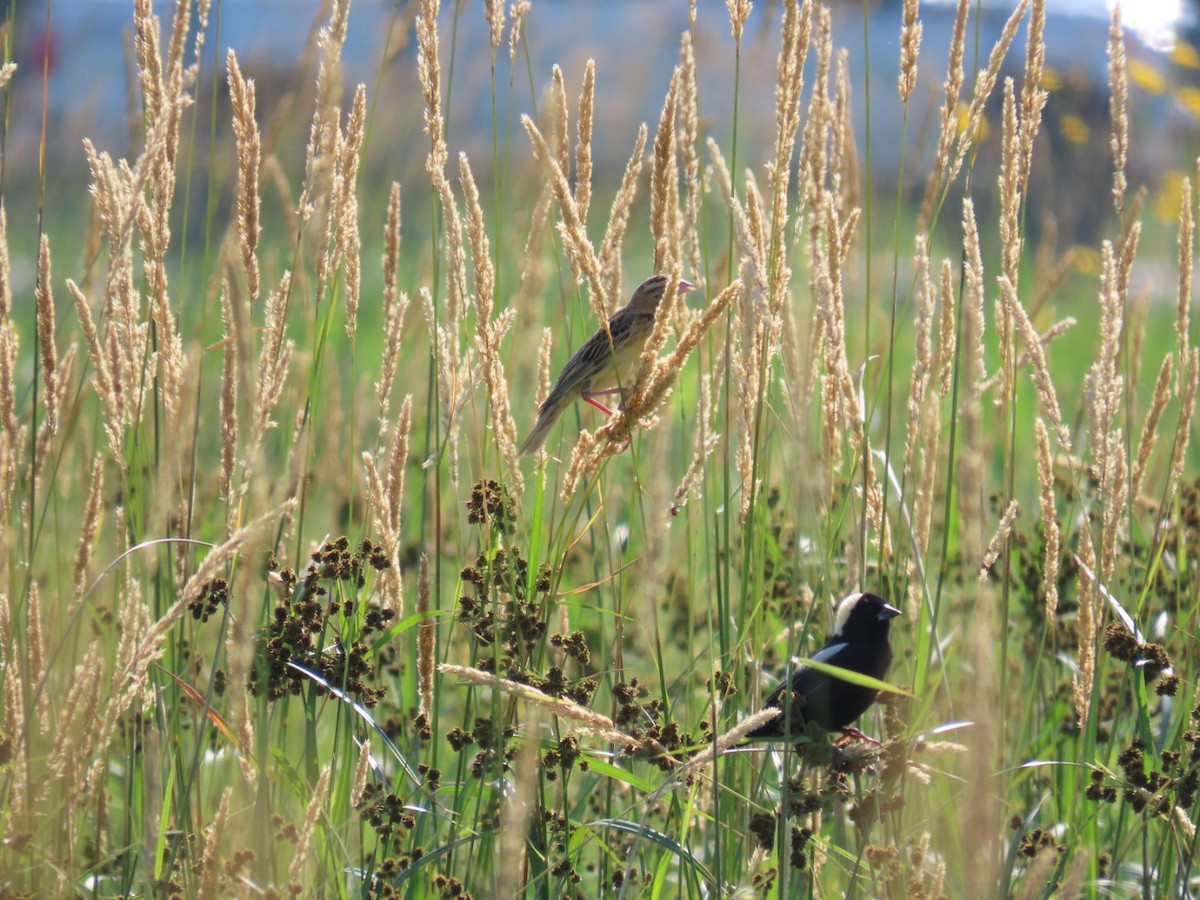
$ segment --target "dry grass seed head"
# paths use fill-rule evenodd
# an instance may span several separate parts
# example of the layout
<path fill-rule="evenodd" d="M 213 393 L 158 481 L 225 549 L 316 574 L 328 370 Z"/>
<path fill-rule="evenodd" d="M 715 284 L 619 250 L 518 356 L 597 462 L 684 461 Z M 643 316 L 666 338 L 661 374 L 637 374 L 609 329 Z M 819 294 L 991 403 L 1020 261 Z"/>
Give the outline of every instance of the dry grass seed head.
<path fill-rule="evenodd" d="M 1006 543 L 1011 532 L 1012 525 L 1019 512 L 1019 503 L 1013 498 L 1008 504 L 1003 514 L 995 534 L 989 542 L 984 554 L 978 573 L 978 579 L 984 582 L 999 557 L 1002 547 Z"/>
<path fill-rule="evenodd" d="M 1135 502 L 1139 499 L 1147 465 L 1157 440 L 1157 433 L 1162 414 L 1171 395 L 1170 385 L 1173 366 L 1171 355 L 1164 357 L 1151 399 L 1150 405 L 1139 440 L 1130 482 L 1130 496 Z"/>
<path fill-rule="evenodd" d="M 950 155 L 957 132 L 959 100 L 964 82 L 965 36 L 970 0 L 958 0 L 947 60 L 946 77 L 943 86 L 943 101 L 940 109 L 938 138 L 934 160 L 928 176 L 919 219 L 919 226 L 923 231 L 930 222 L 943 185 L 949 180 L 948 173 L 951 160 Z"/>
<path fill-rule="evenodd" d="M 58 416 L 58 387 L 60 375 L 55 337 L 56 321 L 52 287 L 51 259 L 48 235 L 42 234 L 39 239 L 39 247 L 37 263 L 36 308 L 36 322 L 42 379 L 45 386 L 43 401 L 46 405 L 46 421 L 52 432 L 57 432 Z"/>
<path fill-rule="evenodd" d="M 505 10 L 503 0 L 484 0 L 484 16 L 489 26 L 489 30 L 492 53 L 492 65 L 494 70 L 496 52 L 503 41 L 503 32 L 505 21 Z"/>
<path fill-rule="evenodd" d="M 347 334 L 353 340 L 356 334 L 357 314 L 361 285 L 361 236 L 358 225 L 357 180 L 366 128 L 366 87 L 360 83 L 356 90 L 344 135 L 339 142 L 340 152 L 335 174 L 335 189 L 333 201 L 335 233 L 335 256 L 344 274 L 344 286 Z"/>
<path fill-rule="evenodd" d="M 460 678 L 470 683 L 507 692 L 527 702 L 541 707 L 556 715 L 579 723 L 602 737 L 630 748 L 641 747 L 641 742 L 618 730 L 613 720 L 569 700 L 553 697 L 529 685 L 510 680 L 479 669 L 446 663 L 437 665 L 437 671 L 442 674 Z"/>
<path fill-rule="evenodd" d="M 1043 110 L 1048 98 L 1048 92 L 1042 86 L 1045 61 L 1045 43 L 1044 36 L 1046 0 L 1033 0 L 1027 33 L 1026 56 L 1022 85 L 1020 112 L 1019 189 L 1023 194 L 1027 191 L 1030 171 L 1032 166 L 1033 144 L 1040 127 Z"/>
<path fill-rule="evenodd" d="M 915 354 L 907 410 L 906 435 L 903 468 L 903 472 L 908 473 L 917 446 L 926 395 L 933 372 L 933 330 L 937 299 L 937 294 L 930 275 L 930 262 L 927 246 L 928 238 L 924 235 L 917 235 L 914 256 L 916 291 L 915 305 L 914 342 Z"/>
<path fill-rule="evenodd" d="M 595 74 L 595 60 L 589 59 L 586 64 L 579 102 L 579 109 L 577 127 L 577 141 L 575 158 L 576 172 L 576 190 L 575 197 L 581 219 L 586 222 L 590 205 L 592 169 L 592 134 L 594 114 Z"/>
<path fill-rule="evenodd" d="M 963 201 L 964 262 L 965 292 L 962 309 L 962 326 L 959 338 L 964 362 L 962 371 L 963 401 L 960 413 L 963 435 L 962 461 L 959 468 L 960 488 L 957 492 L 964 539 L 963 554 L 969 559 L 982 557 L 982 544 L 985 441 L 982 417 L 981 388 L 986 375 L 984 368 L 984 274 L 973 202 L 968 198 Z"/>
<path fill-rule="evenodd" d="M 678 170 L 676 135 L 676 112 L 682 71 L 676 66 L 662 109 L 655 138 L 651 163 L 651 234 L 655 241 L 654 272 L 671 272 L 674 280 L 681 267 L 680 254 L 682 249 L 678 245 Z M 678 290 L 672 293 L 669 289 L 660 306 L 672 311 L 669 301 L 678 296 Z"/>
<path fill-rule="evenodd" d="M 220 296 L 224 331 L 222 351 L 222 370 L 219 408 L 221 427 L 221 458 L 218 479 L 218 492 L 223 498 L 232 499 L 231 488 L 236 458 L 238 431 L 238 388 L 239 376 L 235 315 L 229 296 L 228 283 L 224 283 Z"/>
<path fill-rule="evenodd" d="M 1126 169 L 1128 149 L 1128 133 L 1129 123 L 1127 113 L 1128 89 L 1127 62 L 1121 16 L 1121 7 L 1118 3 L 1113 5 L 1108 44 L 1108 76 L 1110 92 L 1111 149 L 1113 156 L 1114 168 L 1112 192 L 1114 207 L 1119 219 L 1123 211 L 1127 186 Z"/>
<path fill-rule="evenodd" d="M 20 421 L 16 411 L 16 387 L 15 383 L 19 337 L 14 324 L 9 318 L 0 320 L 0 428 L 8 439 L 10 448 L 20 446 Z"/>
<path fill-rule="evenodd" d="M 104 475 L 103 456 L 97 452 L 94 456 L 90 474 L 87 498 L 85 502 L 82 523 L 74 561 L 73 576 L 74 588 L 72 614 L 83 597 L 90 562 L 94 552 L 102 505 Z"/>
<path fill-rule="evenodd" d="M 218 878 L 222 870 L 218 863 L 218 851 L 224 827 L 228 817 L 232 794 L 232 787 L 225 787 L 218 808 L 211 823 L 206 829 L 205 843 L 201 858 L 200 881 L 197 893 L 198 898 L 210 898 L 218 896 L 217 891 Z"/>
<path fill-rule="evenodd" d="M 712 433 L 712 375 L 704 374 L 701 379 L 700 390 L 697 406 L 697 425 L 695 433 L 692 460 L 677 488 L 668 511 L 670 517 L 674 517 L 685 507 L 692 496 L 699 494 L 708 458 L 719 443 L 719 435 Z"/>
<path fill-rule="evenodd" d="M 916 85 L 918 56 L 923 27 L 919 19 L 919 0 L 904 0 L 902 18 L 899 92 L 903 103 L 907 105 L 910 96 Z"/>
<path fill-rule="evenodd" d="M 523 876 L 527 872 L 529 843 L 527 837 L 531 819 L 544 808 L 534 799 L 538 796 L 538 783 L 541 777 L 540 738 L 544 731 L 540 710 L 535 706 L 522 724 L 524 735 L 518 746 L 517 754 L 512 766 L 511 790 L 500 809 L 500 837 L 496 897 L 517 897 L 523 893 Z"/>
<path fill-rule="evenodd" d="M 700 213 L 703 202 L 704 186 L 700 171 L 699 138 L 700 132 L 699 91 L 695 51 L 691 31 L 684 31 L 681 40 L 681 82 L 679 102 L 679 135 L 677 141 L 682 164 L 686 192 L 682 241 L 688 251 L 687 267 L 694 275 L 704 271 L 699 233 Z"/>
<path fill-rule="evenodd" d="M 605 293 L 607 285 L 602 275 L 600 262 L 586 232 L 586 225 L 581 218 L 563 168 L 556 159 L 540 130 L 528 115 L 522 115 L 522 122 L 534 146 L 535 155 L 542 160 L 547 169 L 562 216 L 559 227 L 571 263 L 588 283 L 591 290 L 591 302 L 593 310 L 601 322 L 607 322 L 615 297 L 610 297 Z"/>
<path fill-rule="evenodd" d="M 1194 414 L 1198 386 L 1200 386 L 1200 349 L 1192 349 L 1188 369 L 1188 374 L 1181 397 L 1180 415 L 1172 452 L 1172 461 L 1168 484 L 1169 500 L 1178 489 L 1183 472 Z"/>
<path fill-rule="evenodd" d="M 493 320 L 495 276 L 479 193 L 466 154 L 459 154 L 460 181 L 464 194 L 468 218 L 467 226 L 472 250 L 472 261 L 476 292 L 476 325 L 475 348 L 481 362 L 491 412 L 492 428 L 501 455 L 507 464 L 509 482 L 518 498 L 523 489 L 524 483 L 518 460 L 515 422 L 513 418 L 500 346 L 515 317 L 515 310 L 509 307 Z"/>
<path fill-rule="evenodd" d="M 6 213 L 2 203 L 0 203 L 0 322 L 8 319 L 12 306 L 12 296 L 11 271 L 7 239 L 7 226 Z"/>
<path fill-rule="evenodd" d="M 227 58 L 227 68 L 237 153 L 236 224 L 242 252 L 242 264 L 247 280 L 250 297 L 257 298 L 259 290 L 259 269 L 256 251 L 261 231 L 260 218 L 261 199 L 259 185 L 262 152 L 260 134 L 255 120 L 256 100 L 254 81 L 243 77 L 234 50 L 230 47 Z"/>
<path fill-rule="evenodd" d="M 642 167 L 648 136 L 648 126 L 643 122 L 639 128 L 633 151 L 627 162 L 621 181 L 610 208 L 608 223 L 599 253 L 599 265 L 606 279 L 603 284 L 606 295 L 614 301 L 620 290 L 622 270 L 621 260 L 624 237 L 627 231 L 631 208 L 636 197 L 638 182 Z"/>
<path fill-rule="evenodd" d="M 736 43 L 740 45 L 745 25 L 753 6 L 751 0 L 726 0 L 727 9 L 730 17 L 731 33 Z"/>
<path fill-rule="evenodd" d="M 516 51 L 521 37 L 524 17 L 532 6 L 531 0 L 513 0 L 510 12 L 512 20 L 509 43 L 510 61 L 515 62 Z"/>
<path fill-rule="evenodd" d="M 565 176 L 570 175 L 570 138 L 569 111 L 564 76 L 560 67 L 556 63 L 552 68 L 552 76 L 549 99 L 552 131 L 550 136 L 558 165 Z"/>
<path fill-rule="evenodd" d="M 1055 387 L 1051 378 L 1043 339 L 1036 331 L 1018 297 L 1015 287 L 1006 274 L 999 277 L 1001 306 L 1006 309 L 1025 345 L 1025 352 L 1031 363 L 1031 378 L 1038 391 L 1042 407 L 1054 426 L 1056 438 L 1064 450 L 1069 453 L 1071 449 L 1070 434 L 1062 415 Z"/>
<path fill-rule="evenodd" d="M 288 879 L 291 884 L 300 885 L 303 877 L 302 872 L 307 861 L 314 828 L 322 809 L 331 779 L 331 763 L 322 769 L 308 805 L 303 825 L 300 831 L 294 856 L 288 868 Z"/>
<path fill-rule="evenodd" d="M 431 608 L 432 594 L 428 555 L 422 552 L 418 565 L 417 588 L 417 614 L 426 616 L 418 626 L 417 639 L 417 668 L 419 680 L 420 712 L 428 719 L 433 709 L 433 679 L 435 668 L 436 619 L 427 617 Z"/>
<path fill-rule="evenodd" d="M 1038 456 L 1039 508 L 1045 543 L 1042 571 L 1042 586 L 1045 597 L 1045 614 L 1048 622 L 1053 622 L 1056 616 L 1058 601 L 1057 583 L 1060 559 L 1060 530 L 1058 525 L 1054 484 L 1053 461 L 1048 432 L 1044 420 L 1039 417 L 1036 421 L 1036 435 Z"/>
<path fill-rule="evenodd" d="M 1078 580 L 1078 601 L 1079 605 L 1077 617 L 1078 645 L 1078 671 L 1074 679 L 1074 699 L 1076 712 L 1080 727 L 1086 727 L 1095 673 L 1095 654 L 1099 623 L 1095 585 L 1093 579 L 1082 573 Z M 1094 570 L 1096 559 L 1088 518 L 1084 516 L 1080 518 L 1079 559 L 1088 568 Z"/>
<path fill-rule="evenodd" d="M 967 125 L 958 135 L 958 143 L 953 163 L 943 177 L 938 173 L 942 191 L 957 176 L 969 151 L 974 147 L 980 132 L 980 128 L 987 102 L 994 88 L 1000 69 L 1028 8 L 1030 0 L 1022 0 L 1007 21 L 989 56 L 987 67 L 978 74 L 971 102 L 966 115 Z"/>
<path fill-rule="evenodd" d="M 1178 241 L 1178 279 L 1176 315 L 1176 330 L 1179 353 L 1178 381 L 1176 385 L 1176 394 L 1180 391 L 1189 355 L 1189 317 L 1191 302 L 1191 286 L 1193 267 L 1194 233 L 1194 217 L 1192 188 L 1190 179 L 1184 177 L 1181 186 L 1179 228 Z"/>

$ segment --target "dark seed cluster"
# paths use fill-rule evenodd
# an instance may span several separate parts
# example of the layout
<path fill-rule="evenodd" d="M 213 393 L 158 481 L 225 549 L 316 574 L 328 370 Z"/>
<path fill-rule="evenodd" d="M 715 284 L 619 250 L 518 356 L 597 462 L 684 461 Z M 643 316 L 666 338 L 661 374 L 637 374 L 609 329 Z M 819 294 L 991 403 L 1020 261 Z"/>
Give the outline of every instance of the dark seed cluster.
<path fill-rule="evenodd" d="M 307 686 L 321 694 L 326 689 L 289 662 L 315 675 L 371 708 L 387 692 L 374 684 L 377 665 L 390 662 L 394 650 L 373 656 L 369 638 L 386 628 L 393 617 L 392 611 L 356 599 L 357 593 L 365 586 L 366 570 L 388 565 L 385 556 L 368 539 L 352 550 L 347 537 L 327 542 L 313 554 L 302 580 L 289 570 L 280 571 L 279 583 L 284 586 L 268 626 L 259 637 L 259 654 L 249 681 L 249 690 L 275 700 L 290 694 L 299 695 Z"/>
<path fill-rule="evenodd" d="M 355 803 L 355 809 L 363 820 L 368 823 L 381 840 L 392 840 L 398 827 L 410 831 L 416 827 L 416 818 L 405 810 L 403 800 L 395 794 L 387 791 L 380 784 L 368 783 Z"/>
<path fill-rule="evenodd" d="M 477 482 L 473 485 L 470 497 L 467 503 L 468 521 L 473 524 L 483 524 L 496 529 L 503 533 L 513 533 L 516 529 L 516 505 L 507 486 L 495 480 L 488 479 Z"/>
<path fill-rule="evenodd" d="M 188 609 L 193 619 L 204 623 L 221 608 L 228 606 L 228 585 L 226 580 L 222 578 L 215 578 L 203 587 L 199 596 L 188 604 Z"/>
<path fill-rule="evenodd" d="M 1120 624 L 1113 622 L 1106 627 L 1104 645 L 1107 652 L 1115 658 L 1130 665 L 1140 667 L 1147 683 L 1152 682 L 1165 672 L 1173 671 L 1173 664 L 1164 647 L 1156 643 L 1141 643 L 1130 631 Z M 1157 687 L 1157 694 L 1162 695 L 1175 695 L 1179 685 L 1179 679 L 1173 673 L 1161 680 Z"/>
<path fill-rule="evenodd" d="M 1170 817 L 1175 806 L 1188 811 L 1192 808 L 1200 794 L 1200 732 L 1195 727 L 1200 721 L 1200 707 L 1192 711 L 1193 728 L 1183 734 L 1184 750 L 1162 750 L 1160 768 L 1153 768 L 1143 741 L 1134 738 L 1118 757 L 1117 764 L 1121 771 L 1123 788 L 1107 782 L 1103 770 L 1093 769 L 1085 794 L 1091 801 L 1116 804 L 1120 799 L 1129 804 L 1133 812 L 1162 817 Z"/>

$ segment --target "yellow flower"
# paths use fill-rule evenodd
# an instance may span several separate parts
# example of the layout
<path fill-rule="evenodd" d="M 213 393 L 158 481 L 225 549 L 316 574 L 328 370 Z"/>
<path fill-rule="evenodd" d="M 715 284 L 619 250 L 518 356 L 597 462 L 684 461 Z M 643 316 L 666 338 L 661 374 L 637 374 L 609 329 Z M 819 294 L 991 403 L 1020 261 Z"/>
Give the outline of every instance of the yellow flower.
<path fill-rule="evenodd" d="M 1164 173 L 1160 185 L 1153 198 L 1153 206 L 1155 214 L 1161 222 L 1172 222 L 1178 219 L 1180 210 L 1184 172 L 1174 169 Z"/>
<path fill-rule="evenodd" d="M 1099 274 L 1101 267 L 1101 257 L 1094 247 L 1082 245 L 1075 245 L 1072 249 L 1072 268 L 1081 275 L 1092 276 Z"/>
<path fill-rule="evenodd" d="M 1175 96 L 1184 108 L 1195 118 L 1200 118 L 1200 88 L 1190 85 L 1186 85 L 1180 87 L 1176 92 Z"/>
<path fill-rule="evenodd" d="M 1168 59 L 1173 63 L 1182 67 L 1194 69 L 1200 68 L 1200 56 L 1195 47 L 1188 43 L 1183 41 L 1179 41 L 1168 55 Z"/>
<path fill-rule="evenodd" d="M 1060 131 L 1064 138 L 1074 143 L 1083 143 L 1088 140 L 1090 133 L 1089 127 L 1078 114 L 1068 114 L 1063 116 L 1060 125 Z"/>
<path fill-rule="evenodd" d="M 1058 70 L 1047 65 L 1042 71 L 1041 86 L 1044 90 L 1051 92 L 1061 89 L 1064 83 L 1063 79 Z"/>
<path fill-rule="evenodd" d="M 1162 73 L 1153 66 L 1143 60 L 1131 59 L 1128 64 L 1128 74 L 1132 81 L 1146 92 L 1157 95 L 1165 92 L 1168 84 Z"/>
<path fill-rule="evenodd" d="M 961 135 L 965 132 L 969 125 L 969 105 L 965 103 L 960 103 L 957 108 L 957 133 Z M 981 143 L 987 138 L 990 129 L 987 121 L 985 117 L 981 116 L 979 122 L 974 138 L 977 143 Z"/>

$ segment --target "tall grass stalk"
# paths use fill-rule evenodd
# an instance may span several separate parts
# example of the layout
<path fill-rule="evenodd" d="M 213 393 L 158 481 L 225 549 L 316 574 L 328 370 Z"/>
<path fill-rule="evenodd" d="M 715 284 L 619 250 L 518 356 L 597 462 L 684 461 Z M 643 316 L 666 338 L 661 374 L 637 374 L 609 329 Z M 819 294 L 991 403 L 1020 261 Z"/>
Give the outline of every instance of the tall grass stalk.
<path fill-rule="evenodd" d="M 944 74 L 934 85 L 916 2 L 903 4 L 896 117 L 869 81 L 855 110 L 854 51 L 877 70 L 880 14 L 864 7 L 862 50 L 839 50 L 833 13 L 819 2 L 678 4 L 679 36 L 637 74 L 638 97 L 604 56 L 543 63 L 548 14 L 529 4 L 417 2 L 390 12 L 371 86 L 347 84 L 350 3 L 328 3 L 284 92 L 261 61 L 221 45 L 222 4 L 179 2 L 169 23 L 134 0 L 135 142 L 124 159 L 97 138 L 63 152 L 46 70 L 0 67 L 5 112 L 0 187 L 0 894 L 115 896 L 728 896 L 1189 895 L 1197 891 L 1200 484 L 1192 439 L 1200 360 L 1192 325 L 1195 177 L 1179 176 L 1179 214 L 1163 225 L 1141 149 L 1135 76 L 1118 13 L 1110 30 L 1109 112 L 1090 123 L 1112 136 L 1103 185 L 1072 185 L 1105 198 L 1087 245 L 1062 253 L 1035 197 L 1062 152 L 1047 130 L 1077 111 L 1046 69 L 1046 3 L 1021 0 L 988 48 L 966 0 L 956 4 Z M 874 589 L 899 606 L 889 691 L 858 725 L 882 742 L 745 744 L 769 690 L 823 644 L 839 597 Z M 674 283 L 610 419 L 578 403 L 533 459 L 516 453 L 555 372 L 654 269 Z M 26 115 L 36 115 L 41 157 L 86 173 L 90 193 L 64 208 L 48 161 L 25 186 L 12 157 Z M 1173 265 L 1171 309 L 1138 299 L 1145 274 Z M 654 106 L 656 121 L 628 126 L 617 113 Z M 894 185 L 873 148 L 898 146 Z M 1013 78 L 1012 45 L 1025 28 L 1024 70 Z M 31 114 L 12 99 L 32 86 L 42 99 Z M 488 92 L 478 135 L 465 111 Z M 973 26 L 977 77 L 963 76 Z M 932 123 L 928 155 L 910 132 Z M 424 135 L 400 134 L 420 112 Z"/>

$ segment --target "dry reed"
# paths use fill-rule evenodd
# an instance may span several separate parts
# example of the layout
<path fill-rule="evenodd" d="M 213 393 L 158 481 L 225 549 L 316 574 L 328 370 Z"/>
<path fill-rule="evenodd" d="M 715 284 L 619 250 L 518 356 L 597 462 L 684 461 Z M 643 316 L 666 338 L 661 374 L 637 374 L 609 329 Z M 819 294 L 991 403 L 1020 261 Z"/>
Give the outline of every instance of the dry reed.
<path fill-rule="evenodd" d="M 940 109 L 938 136 L 935 154 L 926 183 L 918 224 L 920 230 L 925 231 L 929 225 L 944 186 L 953 176 L 947 177 L 951 151 L 957 132 L 957 111 L 964 80 L 964 69 L 963 65 L 967 17 L 970 5 L 969 0 L 958 0 L 952 34 L 948 52 L 947 71 L 943 86 L 943 101 Z"/>
<path fill-rule="evenodd" d="M 7 230 L 7 215 L 2 203 L 0 203 L 0 322 L 8 320 L 12 306 L 12 289 Z"/>
<path fill-rule="evenodd" d="M 57 431 L 59 409 L 58 405 L 59 387 L 61 377 L 55 340 L 56 319 L 52 288 L 51 256 L 48 237 L 43 233 L 39 238 L 39 246 L 37 262 L 36 313 L 40 367 L 45 390 L 43 396 L 45 407 L 46 422 L 52 433 Z"/>
<path fill-rule="evenodd" d="M 104 472 L 103 457 L 97 453 L 93 459 L 88 485 L 88 489 L 74 562 L 73 575 L 74 586 L 72 614 L 77 606 L 82 601 L 87 579 L 89 565 L 95 549 L 95 543 L 99 527 L 102 508 L 104 481 Z"/>
<path fill-rule="evenodd" d="M 308 859 L 312 839 L 317 820 L 321 814 L 331 779 L 332 765 L 328 764 L 322 768 L 307 808 L 303 824 L 299 832 L 295 853 L 289 865 L 288 874 L 289 885 L 295 886 L 294 890 L 302 890 L 302 871 Z"/>
<path fill-rule="evenodd" d="M 1048 433 L 1044 420 L 1039 417 L 1036 421 L 1036 434 L 1038 457 L 1039 508 L 1045 544 L 1043 554 L 1041 579 L 1045 602 L 1045 612 L 1048 623 L 1055 621 L 1058 605 L 1058 576 L 1060 565 L 1060 555 L 1061 535 L 1058 523 L 1054 483 L 1053 460 Z"/>
<path fill-rule="evenodd" d="M 507 692 L 527 702 L 541 707 L 556 715 L 573 721 L 587 728 L 592 733 L 608 741 L 633 749 L 641 748 L 641 742 L 619 730 L 612 719 L 566 699 L 553 697 L 529 685 L 496 676 L 492 673 L 469 667 L 445 663 L 437 665 L 437 671 L 442 674 L 460 678 L 470 683 Z"/>
<path fill-rule="evenodd" d="M 1177 241 L 1178 255 L 1178 283 L 1176 303 L 1176 334 L 1179 351 L 1178 364 L 1178 379 L 1175 386 L 1176 394 L 1180 391 L 1190 355 L 1189 344 L 1191 289 L 1193 266 L 1193 254 L 1195 246 L 1193 196 L 1190 178 L 1183 178 L 1181 185 L 1179 224 L 1179 232 Z"/>
<path fill-rule="evenodd" d="M 919 0 L 904 0 L 902 16 L 900 71 L 898 87 L 902 102 L 907 106 L 910 96 L 916 85 L 919 50 L 923 27 L 918 17 L 919 7 Z"/>
<path fill-rule="evenodd" d="M 961 375 L 962 390 L 961 425 L 963 443 L 959 471 L 958 505 L 963 524 L 963 553 L 968 560 L 982 557 L 982 513 L 983 469 L 986 450 L 984 443 L 981 393 L 986 374 L 984 366 L 984 273 L 973 201 L 965 199 L 963 203 L 964 263 L 965 294 L 961 313 L 962 325 L 959 337 L 963 363 Z"/>
<path fill-rule="evenodd" d="M 581 219 L 586 222 L 591 200 L 592 158 L 592 137 L 595 95 L 595 61 L 589 58 L 586 65 L 579 100 L 575 162 L 576 185 L 575 192 L 575 200 Z"/>
<path fill-rule="evenodd" d="M 399 617 L 404 613 L 400 565 L 400 551 L 402 540 L 402 515 L 404 499 L 405 470 L 408 460 L 411 423 L 411 395 L 406 395 L 402 404 L 397 425 L 392 431 L 386 457 L 386 465 L 381 475 L 372 455 L 364 452 L 362 456 L 368 489 L 373 526 L 383 553 L 389 564 L 380 574 L 380 594 L 382 605 Z"/>
<path fill-rule="evenodd" d="M 247 279 L 249 293 L 252 298 L 258 297 L 260 274 L 256 251 L 261 232 L 260 218 L 261 198 L 259 183 L 261 168 L 261 139 L 255 118 L 256 110 L 256 95 L 254 81 L 243 77 L 234 49 L 230 48 L 227 57 L 227 69 L 237 154 L 237 184 L 235 196 L 235 218 L 242 254 L 242 267 Z"/>
<path fill-rule="evenodd" d="M 1001 550 L 1008 541 L 1014 521 L 1019 513 L 1019 503 L 1015 500 L 1010 500 L 1002 516 L 996 532 L 987 545 L 977 576 L 979 581 L 985 581 L 1000 555 Z"/>
<path fill-rule="evenodd" d="M 1112 9 L 1108 45 L 1108 75 L 1110 94 L 1110 114 L 1111 134 L 1110 143 L 1114 165 L 1112 194 L 1114 206 L 1119 219 L 1123 211 L 1127 186 L 1126 168 L 1128 152 L 1128 137 L 1129 123 L 1127 114 L 1128 88 L 1127 64 L 1120 4 L 1114 4 Z"/>
<path fill-rule="evenodd" d="M 400 356 L 404 323 L 409 305 L 408 293 L 399 290 L 397 278 L 399 265 L 401 209 L 401 190 L 398 182 L 393 182 L 389 196 L 384 234 L 384 249 L 382 263 L 384 282 L 383 304 L 384 342 L 379 379 L 375 382 L 376 395 L 380 410 L 379 414 L 381 431 L 386 431 L 391 399 L 391 394 Z"/>
<path fill-rule="evenodd" d="M 516 310 L 510 306 L 493 318 L 495 276 L 479 193 L 466 154 L 459 156 L 460 177 L 467 213 L 467 228 L 471 247 L 475 289 L 475 348 L 481 364 L 490 409 L 491 429 L 501 456 L 505 461 L 508 471 L 508 483 L 519 498 L 525 483 L 519 465 L 516 441 L 516 426 L 512 413 L 500 344 L 516 319 Z"/>
<path fill-rule="evenodd" d="M 1027 192 L 1032 163 L 1034 141 L 1040 128 L 1042 114 L 1050 93 L 1042 85 L 1045 69 L 1045 42 L 1044 37 L 1046 0 L 1033 0 L 1027 34 L 1025 67 L 1023 72 L 1020 111 L 1020 142 L 1018 176 L 1019 188 L 1023 195 Z"/>
<path fill-rule="evenodd" d="M 433 710 L 433 698 L 435 661 L 436 621 L 428 617 L 431 606 L 431 589 L 428 555 L 422 553 L 418 566 L 417 589 L 417 613 L 425 616 L 418 627 L 417 642 L 417 667 L 419 679 L 418 689 L 420 700 L 419 714 L 428 722 Z"/>
<path fill-rule="evenodd" d="M 1131 475 L 1129 492 L 1132 500 L 1139 499 L 1147 465 L 1158 438 L 1158 427 L 1163 413 L 1171 395 L 1170 385 L 1173 366 L 1170 355 L 1164 357 L 1151 399 L 1150 407 L 1147 413 L 1138 443 Z"/>

